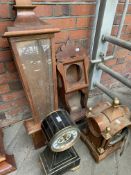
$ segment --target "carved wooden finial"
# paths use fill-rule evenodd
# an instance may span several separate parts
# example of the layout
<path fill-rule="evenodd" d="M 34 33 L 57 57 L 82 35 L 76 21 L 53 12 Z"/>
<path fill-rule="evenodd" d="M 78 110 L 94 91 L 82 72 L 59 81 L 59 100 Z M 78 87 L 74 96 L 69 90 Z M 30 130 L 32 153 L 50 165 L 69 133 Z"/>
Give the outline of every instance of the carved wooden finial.
<path fill-rule="evenodd" d="M 17 36 L 37 34 L 51 33 L 55 33 L 60 31 L 60 29 L 58 28 L 56 28 L 44 21 L 39 19 L 39 17 L 37 17 L 34 11 L 35 5 L 32 5 L 32 1 L 30 0 L 16 0 L 16 5 L 14 5 L 15 10 L 16 8 L 17 13 L 16 18 L 12 27 L 8 27 L 7 32 L 5 32 L 3 36 L 6 37 Z"/>

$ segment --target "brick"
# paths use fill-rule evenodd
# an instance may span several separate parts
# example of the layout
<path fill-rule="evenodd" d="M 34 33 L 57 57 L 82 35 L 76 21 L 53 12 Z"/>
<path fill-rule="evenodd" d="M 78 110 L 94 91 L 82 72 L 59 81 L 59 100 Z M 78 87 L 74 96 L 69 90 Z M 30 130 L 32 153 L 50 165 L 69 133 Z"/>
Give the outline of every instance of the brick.
<path fill-rule="evenodd" d="M 17 73 L 7 73 L 9 72 L 2 74 L 0 76 L 0 84 L 9 83 L 7 82 L 18 80 L 19 78 Z"/>
<path fill-rule="evenodd" d="M 77 39 L 79 40 L 75 40 L 76 45 L 79 45 L 85 48 L 87 51 L 88 52 L 87 48 L 88 49 L 90 45 L 89 43 L 90 43 L 89 39 Z"/>
<path fill-rule="evenodd" d="M 112 55 L 114 46 L 113 44 L 109 44 L 108 47 L 107 55 Z"/>
<path fill-rule="evenodd" d="M 20 99 L 16 99 L 18 100 L 8 102 L 6 103 L 0 104 L 0 111 L 6 111 L 14 107 L 14 108 L 19 107 L 24 105 L 28 105 L 27 99 L 26 98 L 22 98 Z"/>
<path fill-rule="evenodd" d="M 109 80 L 107 81 L 111 80 L 111 76 L 110 75 L 103 72 L 102 75 L 101 80 L 102 78 L 102 82 L 103 81 Z"/>
<path fill-rule="evenodd" d="M 130 5 L 129 3 L 128 8 L 127 14 L 131 14 L 131 3 Z"/>
<path fill-rule="evenodd" d="M 117 58 L 116 64 L 123 64 L 125 62 L 125 58 Z"/>
<path fill-rule="evenodd" d="M 65 2 L 65 0 L 56 0 L 58 1 L 54 0 L 48 0 L 48 2 Z M 33 0 L 33 2 L 47 2 L 47 0 Z M 84 0 L 84 2 L 97 2 L 94 0 Z M 76 0 L 68 0 L 68 2 L 76 2 Z M 77 2 L 81 2 L 81 0 L 77 0 Z"/>
<path fill-rule="evenodd" d="M 126 15 L 125 20 L 125 24 L 129 24 L 130 26 L 131 22 L 131 15 Z"/>
<path fill-rule="evenodd" d="M 9 44 L 6 38 L 0 38 L 0 48 L 4 48 L 9 47 Z"/>
<path fill-rule="evenodd" d="M 119 2 L 121 2 L 122 3 L 126 1 L 124 0 L 119 0 Z"/>
<path fill-rule="evenodd" d="M 131 33 L 126 33 L 128 34 L 123 34 L 121 35 L 121 39 L 128 41 L 131 41 Z"/>
<path fill-rule="evenodd" d="M 18 91 L 16 92 L 9 93 L 7 94 L 1 95 L 3 101 L 6 102 L 13 100 L 14 100 L 24 97 L 25 95 L 23 91 Z"/>
<path fill-rule="evenodd" d="M 131 61 L 129 61 L 126 63 L 126 67 L 127 73 L 130 73 L 131 75 L 131 68 L 130 64 L 131 66 Z"/>
<path fill-rule="evenodd" d="M 124 4 L 118 4 L 116 12 L 116 14 L 122 14 L 124 9 Z"/>
<path fill-rule="evenodd" d="M 87 18 L 77 18 L 76 26 L 77 28 L 86 27 L 91 27 L 93 24 L 94 18 L 93 17 L 89 17 Z"/>
<path fill-rule="evenodd" d="M 53 16 L 69 16 L 70 14 L 70 6 L 68 5 L 55 5 L 53 8 Z"/>
<path fill-rule="evenodd" d="M 43 20 L 47 22 L 49 22 L 47 23 L 54 25 L 52 26 L 57 27 L 61 29 L 75 28 L 76 19 L 74 18 L 65 18 L 63 19 L 53 19 Z"/>
<path fill-rule="evenodd" d="M 119 25 L 121 21 L 121 15 L 117 16 L 119 15 L 116 15 L 114 21 L 114 25 Z"/>
<path fill-rule="evenodd" d="M 69 37 L 69 31 L 62 31 L 60 32 L 55 34 L 55 42 L 58 43 L 62 42 L 66 42 Z"/>
<path fill-rule="evenodd" d="M 116 64 L 116 59 L 115 58 L 107 61 L 106 61 L 105 65 L 109 66 L 110 67 L 111 67 Z"/>
<path fill-rule="evenodd" d="M 91 34 L 91 31 L 89 30 L 72 30 L 70 31 L 63 31 L 59 33 L 55 34 L 55 39 L 56 43 L 65 42 L 67 41 L 67 39 L 77 40 L 78 39 L 85 39 L 83 38 L 87 39 Z"/>
<path fill-rule="evenodd" d="M 131 32 L 131 25 L 127 25 L 125 31 L 122 33 L 125 33 L 130 34 Z"/>
<path fill-rule="evenodd" d="M 126 64 L 118 64 L 112 67 L 114 71 L 119 72 L 117 73 L 123 74 L 126 70 Z"/>
<path fill-rule="evenodd" d="M 79 16 L 82 15 L 93 15 L 95 12 L 95 5 L 93 4 L 90 4 L 86 5 L 72 5 L 71 8 L 71 15 Z"/>
<path fill-rule="evenodd" d="M 124 58 L 128 57 L 129 59 L 129 55 L 128 55 L 130 51 L 129 51 L 125 49 L 123 49 L 119 47 L 118 49 L 117 47 L 117 50 L 115 54 L 116 58 Z"/>
<path fill-rule="evenodd" d="M 124 3 L 126 0 L 120 0 L 118 1 Z M 131 0 L 129 0 L 129 4 L 131 1 Z"/>
<path fill-rule="evenodd" d="M 12 56 L 13 57 L 10 50 L 6 50 L 4 51 L 0 51 L 0 62 L 3 62 L 12 60 Z"/>
<path fill-rule="evenodd" d="M 4 34 L 5 30 L 6 32 L 7 27 L 12 26 L 13 25 L 13 21 L 0 21 L 0 27 L 1 25 L 0 29 L 0 33 Z"/>
<path fill-rule="evenodd" d="M 19 107 L 11 109 L 10 110 L 5 112 L 5 117 L 6 115 L 9 119 L 9 116 L 11 118 L 21 114 L 24 114 L 24 118 L 25 116 L 24 112 L 25 113 L 26 112 L 27 114 L 27 106 L 22 106 L 20 107 Z"/>
<path fill-rule="evenodd" d="M 2 94 L 6 93 L 10 91 L 8 84 L 4 84 L 6 85 L 0 85 L 0 94 Z"/>
<path fill-rule="evenodd" d="M 72 30 L 71 32 L 70 30 L 69 37 L 70 35 L 70 39 L 77 40 L 75 39 L 80 39 L 87 38 L 91 35 L 91 31 L 89 30 Z"/>
<path fill-rule="evenodd" d="M 5 72 L 5 68 L 3 63 L 0 63 L 0 74 Z"/>
<path fill-rule="evenodd" d="M 17 71 L 16 68 L 14 61 L 10 61 L 12 62 L 6 62 L 5 65 L 8 72 L 12 72 L 12 73 Z"/>
<path fill-rule="evenodd" d="M 21 82 L 22 81 L 16 81 L 14 82 L 10 82 L 9 85 L 10 90 L 16 91 L 22 89 L 23 88 Z"/>
<path fill-rule="evenodd" d="M 119 27 L 117 26 L 113 26 L 111 34 L 115 36 L 119 33 L 118 32 Z"/>
<path fill-rule="evenodd" d="M 120 26 L 117 25 L 113 26 L 112 31 L 112 33 L 111 34 L 115 36 L 118 34 L 119 27 Z M 122 33 L 126 33 L 126 31 L 127 25 L 124 25 L 122 29 Z"/>
<path fill-rule="evenodd" d="M 10 17 L 9 8 L 9 4 L 0 4 L 0 18 L 9 18 Z"/>
<path fill-rule="evenodd" d="M 0 120 L 2 120 L 6 119 L 5 113 L 4 112 L 0 112 Z"/>
<path fill-rule="evenodd" d="M 51 16 L 52 16 L 52 6 L 50 5 L 37 5 L 37 6 L 34 11 L 35 11 L 35 12 L 38 17 Z"/>

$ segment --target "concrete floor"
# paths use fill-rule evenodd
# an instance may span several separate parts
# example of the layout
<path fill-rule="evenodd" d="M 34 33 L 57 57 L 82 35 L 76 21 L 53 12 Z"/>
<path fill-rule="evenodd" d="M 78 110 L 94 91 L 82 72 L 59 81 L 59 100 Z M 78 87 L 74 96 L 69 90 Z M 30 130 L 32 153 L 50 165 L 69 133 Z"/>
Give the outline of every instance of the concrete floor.
<path fill-rule="evenodd" d="M 43 170 L 41 164 L 39 160 L 39 153 L 44 149 L 35 150 L 33 146 L 31 138 L 27 135 L 22 123 L 19 123 L 5 129 L 4 130 L 5 135 L 4 136 L 4 140 L 6 149 L 8 153 L 12 153 L 14 154 L 17 166 L 17 170 L 13 173 L 10 174 L 13 175 L 44 175 Z M 126 174 L 127 175 L 131 175 L 131 136 L 130 134 L 129 142 L 126 149 L 123 154 L 124 155 L 120 156 L 120 150 L 117 151 L 104 160 L 97 164 L 91 156 L 89 151 L 85 144 L 83 143 L 79 140 L 75 146 L 76 150 L 81 158 L 81 162 L 80 169 L 74 172 L 68 172 L 64 174 L 67 175 L 122 175 Z M 131 90 L 123 88 L 120 88 L 116 90 L 119 94 L 123 103 L 123 104 L 127 104 L 129 106 L 131 103 Z M 92 104 L 97 101 L 105 99 L 106 96 L 100 96 L 102 95 L 95 97 L 90 100 L 90 104 Z"/>

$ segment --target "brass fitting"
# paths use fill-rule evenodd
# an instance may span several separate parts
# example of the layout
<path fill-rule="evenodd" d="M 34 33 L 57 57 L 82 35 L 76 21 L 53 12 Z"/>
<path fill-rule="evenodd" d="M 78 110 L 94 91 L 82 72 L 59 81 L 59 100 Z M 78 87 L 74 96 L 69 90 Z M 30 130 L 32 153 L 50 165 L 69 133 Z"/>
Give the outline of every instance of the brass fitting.
<path fill-rule="evenodd" d="M 116 96 L 113 101 L 113 107 L 118 107 L 116 106 L 120 105 L 120 101 Z"/>
<path fill-rule="evenodd" d="M 87 117 L 91 114 L 92 110 L 92 107 L 89 107 L 86 113 L 86 117 Z"/>
<path fill-rule="evenodd" d="M 99 154 L 103 154 L 105 150 L 103 149 L 105 148 L 99 147 L 97 150 Z"/>
<path fill-rule="evenodd" d="M 110 136 L 110 131 L 111 131 L 110 127 L 106 127 L 105 132 L 105 136 L 107 140 Z"/>

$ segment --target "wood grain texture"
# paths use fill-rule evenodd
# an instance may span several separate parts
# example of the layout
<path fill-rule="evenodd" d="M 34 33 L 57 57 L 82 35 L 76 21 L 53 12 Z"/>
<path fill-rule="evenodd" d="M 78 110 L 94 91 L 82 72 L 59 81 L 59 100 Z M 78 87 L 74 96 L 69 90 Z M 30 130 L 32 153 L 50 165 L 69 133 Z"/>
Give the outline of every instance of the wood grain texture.
<path fill-rule="evenodd" d="M 80 46 L 75 44 L 69 40 L 68 39 L 67 43 L 62 45 L 59 49 L 56 55 L 57 62 L 58 82 L 58 86 L 59 102 L 60 100 L 62 106 L 69 112 L 71 117 L 73 121 L 78 121 L 84 118 L 86 113 L 86 104 L 88 96 L 88 89 L 89 83 L 88 79 L 89 65 L 89 61 L 88 57 L 84 48 Z"/>
<path fill-rule="evenodd" d="M 28 5 L 32 5 L 32 1 L 30 0 L 16 0 L 16 5 L 20 5 L 18 6 L 23 5 L 21 6 L 25 5 L 23 6 Z"/>
<path fill-rule="evenodd" d="M 33 122 L 28 120 L 25 124 L 28 134 L 32 134 L 32 137 L 35 145 L 38 145 L 35 143 L 41 143 L 40 139 L 41 133 L 39 126 L 40 126 L 41 120 L 45 118 L 47 114 L 54 110 L 58 109 L 57 89 L 56 72 L 55 51 L 54 40 L 53 42 L 54 33 L 59 32 L 60 30 L 44 22 L 38 18 L 33 10 L 36 6 L 32 6 L 31 0 L 24 1 L 17 0 L 15 8 L 17 11 L 17 15 L 13 27 L 8 27 L 8 31 L 3 36 L 8 37 L 14 57 L 16 65 L 20 75 L 24 89 L 32 111 Z M 44 139 L 43 140 L 45 143 Z"/>

